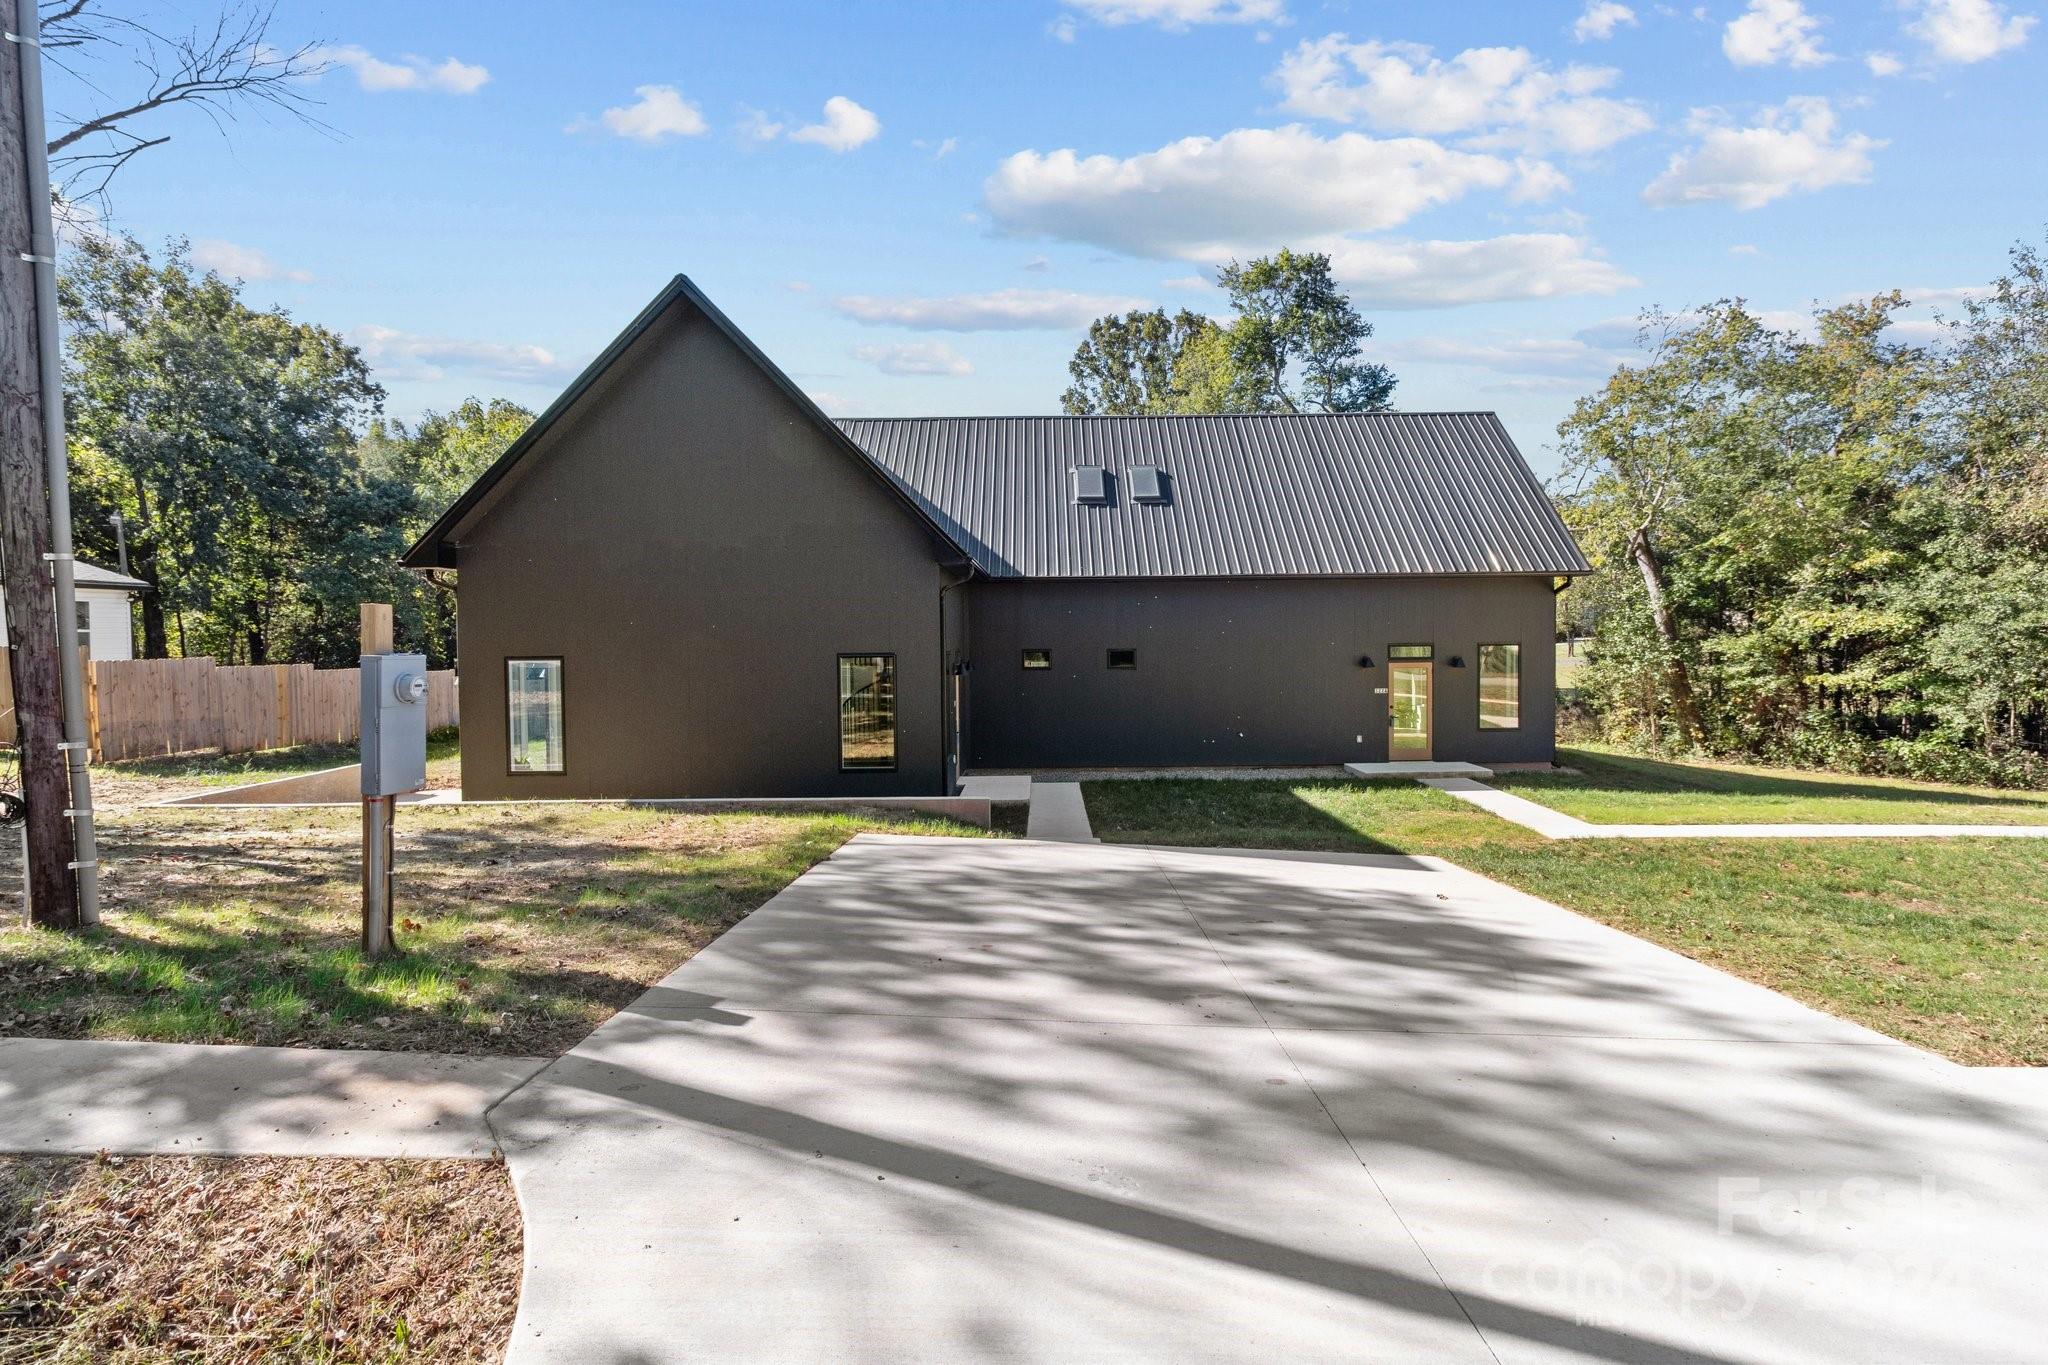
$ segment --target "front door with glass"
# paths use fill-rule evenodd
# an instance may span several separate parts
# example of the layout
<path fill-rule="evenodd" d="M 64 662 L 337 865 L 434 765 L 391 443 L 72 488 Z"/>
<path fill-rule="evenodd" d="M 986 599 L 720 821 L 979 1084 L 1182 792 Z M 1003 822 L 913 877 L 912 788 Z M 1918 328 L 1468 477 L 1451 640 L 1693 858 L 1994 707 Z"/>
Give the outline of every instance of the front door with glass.
<path fill-rule="evenodd" d="M 1389 760 L 1394 761 L 1426 761 L 1432 759 L 1432 707 L 1431 698 L 1432 662 L 1425 661 L 1389 661 Z"/>

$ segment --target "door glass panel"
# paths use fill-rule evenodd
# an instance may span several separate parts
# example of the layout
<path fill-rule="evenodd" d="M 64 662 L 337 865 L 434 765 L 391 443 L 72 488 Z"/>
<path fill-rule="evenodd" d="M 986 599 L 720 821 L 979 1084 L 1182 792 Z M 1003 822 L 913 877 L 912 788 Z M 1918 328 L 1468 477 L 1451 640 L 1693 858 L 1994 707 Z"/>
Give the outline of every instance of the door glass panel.
<path fill-rule="evenodd" d="M 894 654 L 838 655 L 842 770 L 893 770 L 896 766 L 895 661 Z"/>
<path fill-rule="evenodd" d="M 1428 758 L 1431 746 L 1430 705 L 1430 670 L 1428 665 L 1406 664 L 1390 668 L 1390 709 L 1389 754 L 1394 759 Z"/>

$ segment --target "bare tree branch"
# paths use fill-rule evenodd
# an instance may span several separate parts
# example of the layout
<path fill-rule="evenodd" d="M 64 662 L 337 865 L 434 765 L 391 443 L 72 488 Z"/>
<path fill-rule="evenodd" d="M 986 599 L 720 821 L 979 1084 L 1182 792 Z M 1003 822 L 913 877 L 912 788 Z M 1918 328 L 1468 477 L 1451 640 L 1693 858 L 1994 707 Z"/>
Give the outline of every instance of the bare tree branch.
<path fill-rule="evenodd" d="M 102 96 L 109 106 L 79 117 L 55 116 L 48 148 L 63 196 L 72 200 L 103 197 L 113 176 L 138 153 L 169 141 L 170 133 L 144 134 L 130 126 L 181 107 L 203 112 L 220 131 L 243 111 L 280 112 L 326 131 L 309 110 L 315 103 L 304 86 L 327 68 L 316 43 L 281 50 L 268 41 L 275 13 L 272 5 L 236 3 L 216 16 L 212 24 L 181 35 L 161 31 L 140 20 L 98 9 L 101 0 L 45 0 L 41 8 L 44 51 L 82 84 Z M 109 62 L 117 56 L 128 58 L 127 91 L 115 98 L 85 73 L 86 58 Z"/>

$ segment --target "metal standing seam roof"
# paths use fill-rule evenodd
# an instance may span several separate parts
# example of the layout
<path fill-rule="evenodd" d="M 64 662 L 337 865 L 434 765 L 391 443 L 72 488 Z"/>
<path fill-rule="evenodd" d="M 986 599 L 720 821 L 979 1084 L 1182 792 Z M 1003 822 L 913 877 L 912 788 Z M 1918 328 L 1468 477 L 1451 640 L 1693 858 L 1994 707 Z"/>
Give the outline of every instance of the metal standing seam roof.
<path fill-rule="evenodd" d="M 837 424 L 992 578 L 1064 578 L 1579 574 L 1590 567 L 1499 420 L 1489 412 L 1161 417 L 1048 417 L 843 419 Z M 1111 498 L 1106 505 L 1076 505 L 1068 472 L 1078 465 L 1099 465 L 1112 472 Z M 1132 500 L 1124 471 L 1145 464 L 1161 466 L 1170 478 L 1170 502 L 1157 506 Z"/>

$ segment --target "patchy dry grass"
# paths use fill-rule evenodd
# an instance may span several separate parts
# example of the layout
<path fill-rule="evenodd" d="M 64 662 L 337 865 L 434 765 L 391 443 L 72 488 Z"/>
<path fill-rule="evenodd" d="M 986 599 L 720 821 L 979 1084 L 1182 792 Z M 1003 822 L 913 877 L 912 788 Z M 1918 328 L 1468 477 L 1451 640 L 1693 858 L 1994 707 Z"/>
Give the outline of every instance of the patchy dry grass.
<path fill-rule="evenodd" d="M 494 1162 L 105 1156 L 0 1158 L 0 1364 L 139 1365 L 143 1362 L 480 1362 L 502 1359 L 517 1302 L 523 1231 L 504 1167 Z"/>
<path fill-rule="evenodd" d="M 117 810 L 211 788 L 234 786 L 315 772 L 359 761 L 359 749 L 354 743 L 309 745 L 239 754 L 204 753 L 96 764 L 92 770 L 95 804 Z M 428 745 L 428 786 L 435 789 L 459 787 L 459 732 L 447 729 L 430 734 Z"/>
<path fill-rule="evenodd" d="M 1437 855 L 1891 1035 L 1971 1065 L 2048 1065 L 2048 841 L 1981 839 L 1551 841 L 1417 784 L 1355 781 L 1114 781 L 1086 783 L 1084 797 L 1097 837 L 1116 842 Z"/>
<path fill-rule="evenodd" d="M 948 822 L 851 813 L 681 813 L 602 806 L 403 808 L 398 816 L 398 957 L 372 965 L 359 956 L 359 818 L 354 810 L 128 810 L 102 826 L 104 924 L 77 936 L 12 926 L 0 929 L 0 1034 L 353 1047 L 474 1053 L 557 1054 L 859 831 L 979 834 Z"/>

